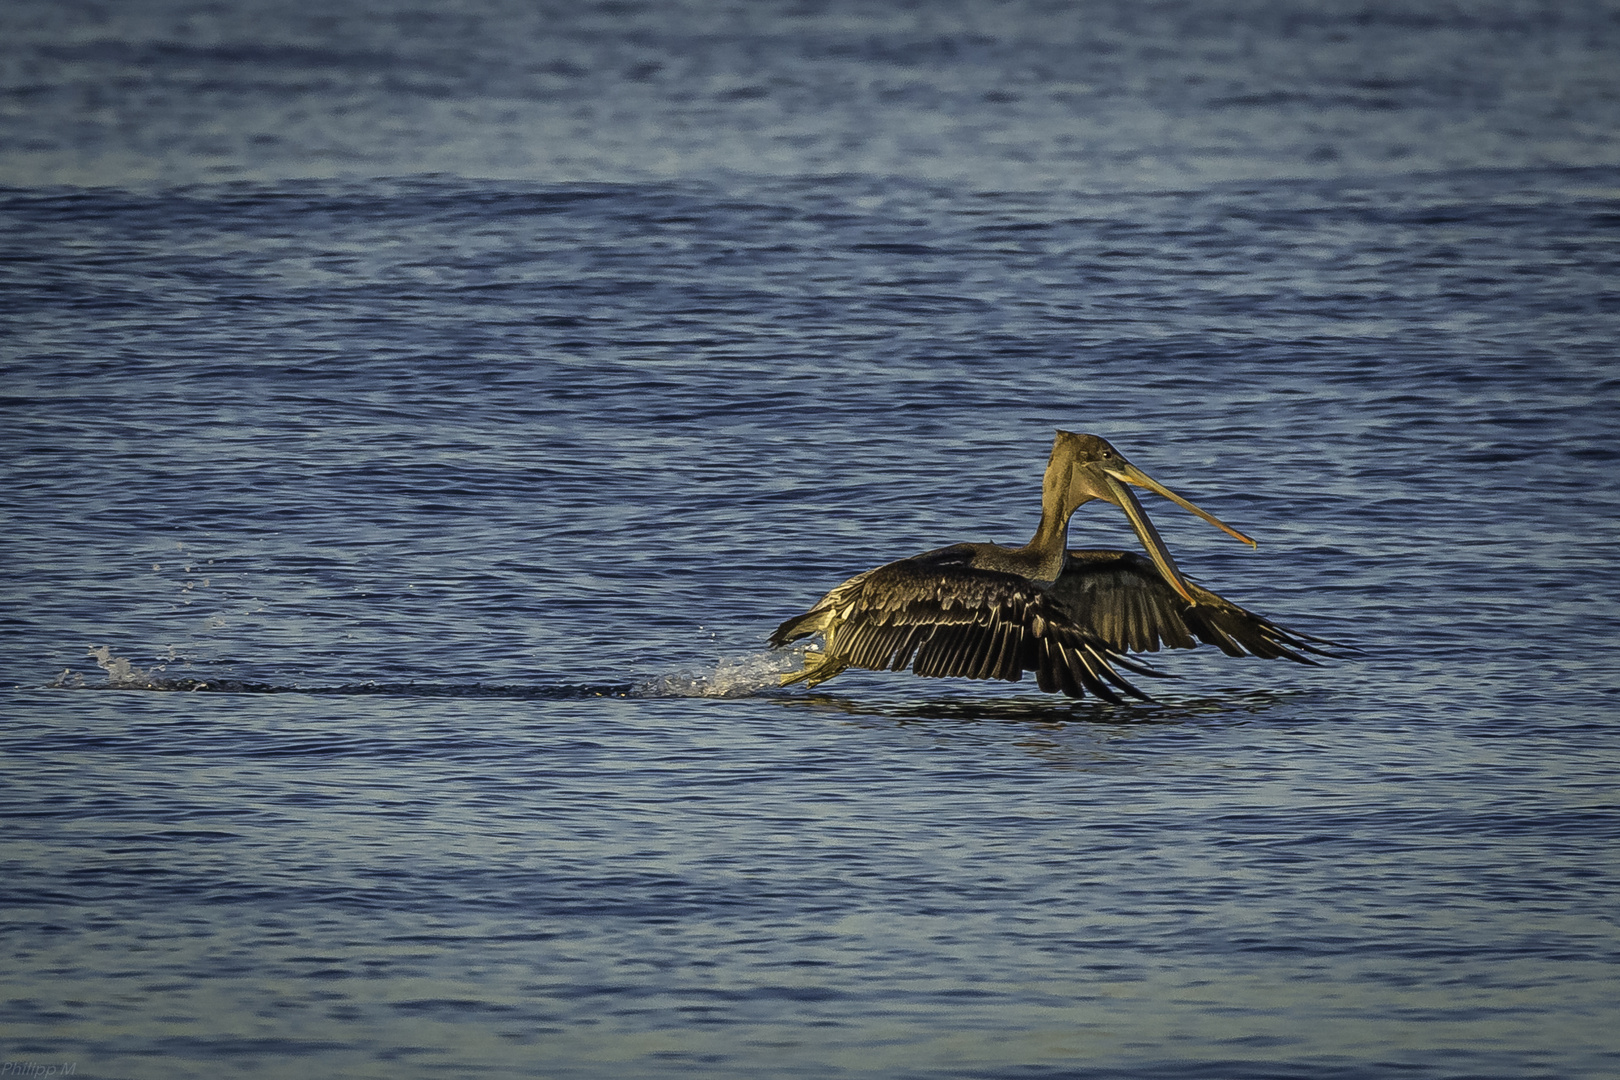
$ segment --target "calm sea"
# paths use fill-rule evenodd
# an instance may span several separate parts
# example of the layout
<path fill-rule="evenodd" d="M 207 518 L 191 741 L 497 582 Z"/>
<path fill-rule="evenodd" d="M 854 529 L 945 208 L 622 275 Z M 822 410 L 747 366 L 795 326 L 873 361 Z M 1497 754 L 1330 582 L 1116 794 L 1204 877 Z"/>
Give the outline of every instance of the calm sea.
<path fill-rule="evenodd" d="M 1620 505 L 1620 6 L 1610 2 L 702 3 L 8 2 L 0 11 L 0 1045 L 0 1074 L 100 1078 L 451 1076 L 1175 1080 L 1592 1080 L 1620 1075 L 1620 619 L 1613 559 Z M 1054 427 L 1104 434 L 1149 472 L 1261 541 L 1253 552 L 1157 499 L 1147 505 L 1189 575 L 1288 626 L 1360 648 L 1319 668 L 1194 653 L 1162 656 L 1155 704 L 1109 707 L 1017 686 L 851 672 L 811 692 L 773 685 L 796 658 L 765 649 L 766 634 L 852 572 L 956 540 L 1026 540 Z M 1075 517 L 1077 544 L 1136 547 L 1120 513 L 1095 503 Z"/>

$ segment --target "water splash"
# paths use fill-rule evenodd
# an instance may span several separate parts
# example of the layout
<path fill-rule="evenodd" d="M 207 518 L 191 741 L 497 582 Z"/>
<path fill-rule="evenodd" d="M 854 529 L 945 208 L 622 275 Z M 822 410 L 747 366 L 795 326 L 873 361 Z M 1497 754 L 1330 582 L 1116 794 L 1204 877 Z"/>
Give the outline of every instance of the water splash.
<path fill-rule="evenodd" d="M 164 678 L 161 673 L 166 670 L 166 665 L 160 664 L 150 669 L 139 668 L 126 659 L 113 656 L 108 646 L 95 646 L 87 649 L 87 653 L 107 674 L 106 687 L 120 689 L 176 689 L 176 680 Z M 55 688 L 78 689 L 87 687 L 84 676 L 70 669 L 65 669 L 50 685 Z"/>
<path fill-rule="evenodd" d="M 722 698 L 748 696 L 762 690 L 779 686 L 783 675 L 798 670 L 802 663 L 802 650 L 759 653 L 719 658 L 714 669 L 705 673 L 683 672 L 659 676 L 637 686 L 630 694 L 636 697 L 701 697 Z"/>

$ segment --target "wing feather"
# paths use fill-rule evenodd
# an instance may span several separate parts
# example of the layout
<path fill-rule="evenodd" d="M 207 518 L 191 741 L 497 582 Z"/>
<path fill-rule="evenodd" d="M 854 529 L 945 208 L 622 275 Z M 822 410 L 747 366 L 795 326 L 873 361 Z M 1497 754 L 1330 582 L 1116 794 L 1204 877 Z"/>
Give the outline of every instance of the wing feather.
<path fill-rule="evenodd" d="M 1042 689 L 1118 702 L 1117 689 L 1140 698 L 1147 697 L 1116 671 L 1116 666 L 1145 675 L 1161 674 L 1128 658 L 1095 631 L 1077 624 L 1052 595 L 1021 576 L 972 566 L 970 549 L 957 546 L 888 564 L 840 583 L 807 612 L 784 622 L 770 639 L 774 646 L 820 633 L 824 639 L 825 666 L 837 671 L 839 664 L 873 670 L 911 670 L 920 676 L 1020 680 L 1026 670 L 1033 670 Z"/>
<path fill-rule="evenodd" d="M 1334 642 L 1287 629 L 1189 581 L 1197 603 L 1189 603 L 1162 576 L 1150 559 L 1126 551 L 1070 550 L 1063 572 L 1052 588 L 1053 599 L 1073 624 L 1118 651 L 1146 652 L 1194 647 L 1205 642 L 1232 656 L 1252 655 L 1268 659 L 1281 658 L 1308 664 L 1318 663 L 1311 656 L 1333 656 L 1325 647 L 1339 647 Z"/>

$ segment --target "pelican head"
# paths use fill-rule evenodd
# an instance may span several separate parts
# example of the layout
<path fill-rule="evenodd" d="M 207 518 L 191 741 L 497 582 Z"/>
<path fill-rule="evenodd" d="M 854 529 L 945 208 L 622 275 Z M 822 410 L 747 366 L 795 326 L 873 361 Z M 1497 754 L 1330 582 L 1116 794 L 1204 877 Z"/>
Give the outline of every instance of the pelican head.
<path fill-rule="evenodd" d="M 1121 508 L 1150 556 L 1168 582 L 1189 602 L 1197 602 L 1153 524 L 1129 486 L 1135 485 L 1160 495 L 1252 547 L 1256 542 L 1153 479 L 1130 462 L 1106 440 L 1094 435 L 1073 433 L 1059 430 L 1047 476 L 1048 482 L 1067 483 L 1066 502 L 1073 508 L 1093 499 L 1105 500 Z"/>

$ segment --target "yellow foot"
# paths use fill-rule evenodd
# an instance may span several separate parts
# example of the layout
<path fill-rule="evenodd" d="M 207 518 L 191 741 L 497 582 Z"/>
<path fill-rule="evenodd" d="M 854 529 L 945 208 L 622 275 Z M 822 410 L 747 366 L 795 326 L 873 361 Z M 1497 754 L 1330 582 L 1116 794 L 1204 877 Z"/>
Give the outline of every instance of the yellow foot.
<path fill-rule="evenodd" d="M 809 689 L 836 676 L 847 668 L 848 664 L 837 658 L 828 656 L 825 652 L 806 652 L 805 657 L 805 666 L 803 670 L 782 675 L 780 686 L 786 686 L 802 680 Z"/>

